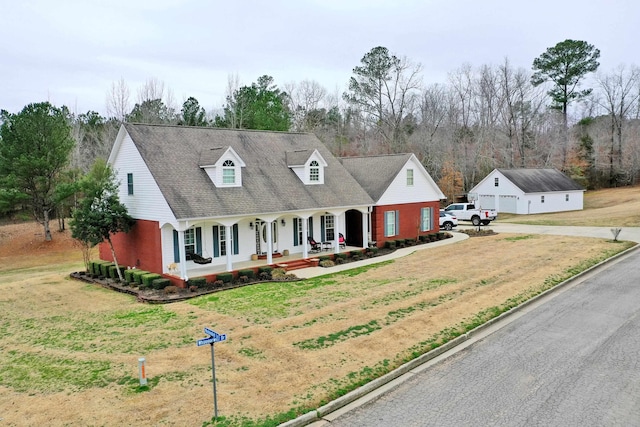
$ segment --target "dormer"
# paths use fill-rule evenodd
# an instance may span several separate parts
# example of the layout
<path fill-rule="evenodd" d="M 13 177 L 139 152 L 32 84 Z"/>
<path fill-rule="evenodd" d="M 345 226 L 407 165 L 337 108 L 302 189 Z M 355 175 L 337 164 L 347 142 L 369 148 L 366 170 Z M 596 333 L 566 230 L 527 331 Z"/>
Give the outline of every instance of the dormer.
<path fill-rule="evenodd" d="M 234 150 L 230 147 L 216 147 L 203 150 L 200 155 L 199 167 L 205 170 L 209 177 L 216 187 L 242 187 L 242 169 L 246 165 Z"/>
<path fill-rule="evenodd" d="M 286 156 L 287 166 L 293 170 L 301 181 L 306 185 L 311 185 L 324 184 L 325 170 L 328 164 L 327 163 L 317 150 L 299 150 L 297 151 L 286 152 Z"/>

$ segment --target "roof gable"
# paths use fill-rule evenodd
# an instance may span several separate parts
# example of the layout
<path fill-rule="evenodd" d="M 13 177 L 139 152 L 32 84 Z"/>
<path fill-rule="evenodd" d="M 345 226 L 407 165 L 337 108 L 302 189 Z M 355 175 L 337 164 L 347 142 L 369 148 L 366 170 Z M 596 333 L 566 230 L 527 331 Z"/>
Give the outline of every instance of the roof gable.
<path fill-rule="evenodd" d="M 345 167 L 368 193 L 374 201 L 378 202 L 389 188 L 394 181 L 403 170 L 407 163 L 412 162 L 415 166 L 425 177 L 427 181 L 432 188 L 438 199 L 444 199 L 445 197 L 426 170 L 412 153 L 374 156 L 350 157 L 339 158 Z"/>

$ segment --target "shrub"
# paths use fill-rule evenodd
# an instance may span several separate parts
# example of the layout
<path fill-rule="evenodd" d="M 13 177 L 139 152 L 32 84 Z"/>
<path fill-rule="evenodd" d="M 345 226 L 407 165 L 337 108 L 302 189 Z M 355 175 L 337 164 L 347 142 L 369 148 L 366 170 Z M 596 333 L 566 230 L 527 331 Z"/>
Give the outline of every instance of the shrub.
<path fill-rule="evenodd" d="M 334 258 L 337 263 L 339 259 L 341 263 L 342 262 L 347 259 L 347 253 L 337 253 L 336 255 L 335 253 L 335 258 Z"/>
<path fill-rule="evenodd" d="M 274 279 L 282 279 L 286 274 L 286 270 L 282 268 L 275 268 L 277 269 L 273 269 L 271 273 L 271 277 Z"/>
<path fill-rule="evenodd" d="M 213 282 L 213 286 L 216 288 L 220 288 L 224 286 L 224 282 L 221 280 L 216 280 Z"/>
<path fill-rule="evenodd" d="M 189 290 L 192 292 L 196 292 L 198 290 L 198 286 L 191 285 L 190 287 L 189 285 Z"/>
<path fill-rule="evenodd" d="M 248 283 L 249 281 L 249 277 L 248 277 L 244 275 L 238 277 L 238 281 L 242 283 Z"/>
<path fill-rule="evenodd" d="M 397 248 L 401 248 L 405 247 L 405 240 L 403 239 L 397 239 L 395 240 L 396 246 Z"/>
<path fill-rule="evenodd" d="M 162 278 L 163 277 L 159 274 L 155 273 L 151 273 L 147 273 L 142 275 L 141 277 L 142 283 L 147 285 L 151 285 L 154 280 Z"/>
<path fill-rule="evenodd" d="M 243 270 L 239 270 L 238 273 L 239 276 L 245 276 L 249 279 L 255 278 L 255 274 L 254 270 L 250 269 L 247 269 Z"/>
<path fill-rule="evenodd" d="M 189 279 L 188 284 L 189 286 L 202 287 L 206 285 L 206 278 L 204 277 L 196 277 Z"/>
<path fill-rule="evenodd" d="M 116 265 L 110 262 L 104 262 L 100 264 L 100 270 L 99 275 L 103 277 L 109 277 L 109 267 L 114 266 Z"/>
<path fill-rule="evenodd" d="M 138 290 L 143 290 L 150 289 L 151 287 L 151 285 L 139 284 L 138 288 L 140 289 Z"/>
<path fill-rule="evenodd" d="M 371 255 L 377 255 L 379 250 L 378 247 L 377 247 L 373 246 L 375 247 L 371 247 L 367 250 L 373 254 Z"/>
<path fill-rule="evenodd" d="M 271 279 L 271 274 L 265 271 L 259 273 L 259 279 L 265 281 L 266 281 Z"/>
<path fill-rule="evenodd" d="M 405 245 L 408 246 L 414 246 L 416 243 L 416 239 L 410 238 L 408 238 L 404 240 Z"/>
<path fill-rule="evenodd" d="M 363 251 L 361 250 L 351 250 L 350 253 L 351 257 L 361 256 L 363 253 Z"/>
<path fill-rule="evenodd" d="M 135 269 L 136 270 L 131 270 L 133 271 L 132 275 L 135 283 L 139 285 L 143 284 L 142 280 L 142 276 L 149 273 L 148 271 Z"/>
<path fill-rule="evenodd" d="M 133 273 L 133 272 L 137 270 L 131 269 L 128 269 L 124 270 L 124 276 L 125 280 L 127 283 L 131 283 L 134 282 Z"/>
<path fill-rule="evenodd" d="M 119 269 L 123 278 L 126 270 L 126 268 L 121 266 L 117 267 L 114 265 L 109 267 L 109 274 L 110 278 L 115 279 L 119 279 L 118 273 L 118 269 Z"/>
<path fill-rule="evenodd" d="M 259 267 L 258 271 L 259 275 L 261 273 L 268 273 L 270 276 L 273 269 L 272 267 L 268 266 L 261 266 L 263 267 Z"/>
<path fill-rule="evenodd" d="M 232 282 L 233 278 L 233 274 L 229 272 L 224 272 L 226 273 L 220 273 L 216 275 L 216 279 L 221 281 L 224 283 L 228 283 Z"/>
<path fill-rule="evenodd" d="M 318 258 L 320 262 L 329 260 L 333 259 L 331 257 L 327 255 L 322 255 L 324 256 L 319 256 Z"/>
<path fill-rule="evenodd" d="M 160 277 L 152 280 L 150 282 L 152 288 L 158 290 L 164 289 L 169 286 L 171 286 L 171 282 L 169 279 Z M 146 278 L 152 275 L 153 274 L 151 274 L 143 276 L 143 282 L 144 282 Z M 155 276 L 160 276 L 156 274 Z"/>
<path fill-rule="evenodd" d="M 324 267 L 331 267 L 335 265 L 335 264 L 332 260 L 328 259 L 326 259 L 319 262 L 319 266 Z"/>
<path fill-rule="evenodd" d="M 178 287 L 173 285 L 170 285 L 165 287 L 164 288 L 163 290 L 164 294 L 174 294 L 178 293 L 179 289 Z M 165 279 L 163 280 L 167 280 L 169 279 Z"/>
<path fill-rule="evenodd" d="M 390 249 L 395 249 L 396 247 L 396 241 L 386 241 L 385 244 L 385 248 Z"/>

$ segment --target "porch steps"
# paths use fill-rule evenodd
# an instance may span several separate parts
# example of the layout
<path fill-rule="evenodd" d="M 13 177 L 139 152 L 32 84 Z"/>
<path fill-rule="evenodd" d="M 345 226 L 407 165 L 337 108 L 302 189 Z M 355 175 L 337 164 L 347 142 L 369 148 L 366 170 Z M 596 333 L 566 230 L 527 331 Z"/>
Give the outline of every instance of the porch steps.
<path fill-rule="evenodd" d="M 305 268 L 315 266 L 317 266 L 317 259 L 313 259 L 316 261 L 311 261 L 311 259 L 295 259 L 297 260 L 292 260 L 285 262 L 275 264 L 275 268 L 283 268 L 288 271 Z"/>

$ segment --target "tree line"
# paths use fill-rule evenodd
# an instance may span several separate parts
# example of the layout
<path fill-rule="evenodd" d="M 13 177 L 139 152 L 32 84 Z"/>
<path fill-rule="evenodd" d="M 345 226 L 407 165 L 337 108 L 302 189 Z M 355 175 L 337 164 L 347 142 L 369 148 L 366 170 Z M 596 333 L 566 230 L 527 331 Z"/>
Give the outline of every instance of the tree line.
<path fill-rule="evenodd" d="M 0 212 L 10 212 L 17 205 L 29 205 L 38 221 L 45 222 L 52 216 L 65 218 L 72 206 L 58 184 L 77 180 L 89 172 L 97 159 L 107 159 L 121 122 L 307 132 L 315 133 L 336 156 L 364 155 L 409 152 L 415 153 L 449 199 L 467 191 L 495 168 L 557 167 L 589 189 L 637 184 L 640 170 L 640 70 L 635 66 L 621 66 L 607 73 L 598 71 L 600 51 L 585 41 L 566 40 L 549 48 L 532 61 L 531 69 L 513 67 L 507 58 L 498 65 L 464 65 L 448 73 L 447 82 L 427 84 L 422 79 L 422 66 L 381 46 L 370 49 L 353 69 L 345 91 L 332 93 L 315 81 L 289 82 L 278 88 L 271 76 L 264 75 L 249 85 L 240 85 L 237 75 L 228 78 L 225 104 L 217 111 L 206 111 L 195 97 L 188 97 L 178 108 L 171 92 L 161 81 L 151 79 L 138 89 L 135 101 L 125 80 L 114 81 L 106 97 L 107 118 L 94 111 L 79 114 L 44 103 L 27 105 L 20 113 L 0 112 Z M 49 135 L 35 124 L 21 127 L 28 119 L 50 121 Z M 27 176 L 29 171 L 37 171 L 38 179 Z M 45 158 L 51 167 L 40 167 Z M 24 165 L 15 159 L 26 159 Z"/>

